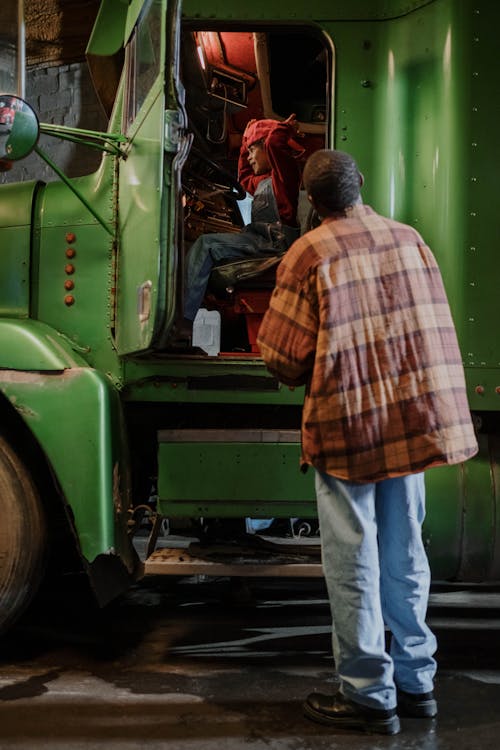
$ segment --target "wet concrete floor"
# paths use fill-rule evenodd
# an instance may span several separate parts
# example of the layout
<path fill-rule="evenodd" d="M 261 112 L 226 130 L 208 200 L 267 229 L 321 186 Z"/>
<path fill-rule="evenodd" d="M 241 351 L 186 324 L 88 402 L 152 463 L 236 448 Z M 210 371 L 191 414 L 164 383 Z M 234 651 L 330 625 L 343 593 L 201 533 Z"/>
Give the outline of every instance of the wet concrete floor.
<path fill-rule="evenodd" d="M 83 748 L 197 750 L 318 750 L 352 749 L 485 750 L 498 747 L 500 728 L 500 592 L 433 590 L 429 619 L 439 639 L 439 673 L 436 688 L 440 714 L 436 720 L 402 719 L 402 733 L 394 737 L 338 731 L 312 723 L 302 716 L 301 703 L 310 690 L 334 690 L 334 671 L 331 657 L 328 606 L 322 581 L 253 581 L 246 590 L 231 586 L 229 580 L 203 581 L 152 578 L 146 580 L 103 611 L 97 611 L 78 587 L 69 586 L 62 608 L 47 594 L 24 616 L 17 628 L 0 642 L 0 747 L 27 750 L 79 750 Z"/>

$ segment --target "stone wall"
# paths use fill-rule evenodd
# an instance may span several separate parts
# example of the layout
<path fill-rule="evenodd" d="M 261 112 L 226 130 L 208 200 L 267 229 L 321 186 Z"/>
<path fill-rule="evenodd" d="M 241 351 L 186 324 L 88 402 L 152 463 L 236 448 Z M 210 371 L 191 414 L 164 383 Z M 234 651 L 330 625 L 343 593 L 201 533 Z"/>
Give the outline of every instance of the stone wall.
<path fill-rule="evenodd" d="M 33 107 L 41 122 L 102 131 L 107 129 L 107 120 L 94 91 L 86 63 L 77 62 L 59 66 L 35 68 L 28 71 L 26 79 L 26 100 Z M 74 144 L 57 138 L 40 135 L 39 145 L 68 177 L 74 177 L 89 173 L 96 169 L 101 159 L 101 153 L 93 148 Z M 15 163 L 9 172 L 0 173 L 0 183 L 38 179 L 48 182 L 59 178 L 36 153 L 31 155 L 25 159 Z"/>

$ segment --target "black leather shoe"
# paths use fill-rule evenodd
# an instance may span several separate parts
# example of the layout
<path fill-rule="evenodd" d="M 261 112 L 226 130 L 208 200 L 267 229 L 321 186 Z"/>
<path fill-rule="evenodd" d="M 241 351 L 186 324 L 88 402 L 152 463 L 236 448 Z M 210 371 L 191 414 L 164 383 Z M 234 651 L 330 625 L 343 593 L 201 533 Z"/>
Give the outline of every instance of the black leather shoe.
<path fill-rule="evenodd" d="M 310 694 L 303 705 L 305 716 L 319 723 L 346 729 L 358 729 L 364 731 L 391 735 L 396 734 L 400 731 L 400 723 L 395 709 L 387 710 L 370 708 L 349 700 L 339 692 L 333 696 L 329 696 L 318 693 Z"/>
<path fill-rule="evenodd" d="M 399 712 L 406 717 L 425 718 L 434 718 L 437 714 L 437 703 L 432 692 L 418 694 L 410 693 L 398 689 L 397 693 L 398 707 Z"/>

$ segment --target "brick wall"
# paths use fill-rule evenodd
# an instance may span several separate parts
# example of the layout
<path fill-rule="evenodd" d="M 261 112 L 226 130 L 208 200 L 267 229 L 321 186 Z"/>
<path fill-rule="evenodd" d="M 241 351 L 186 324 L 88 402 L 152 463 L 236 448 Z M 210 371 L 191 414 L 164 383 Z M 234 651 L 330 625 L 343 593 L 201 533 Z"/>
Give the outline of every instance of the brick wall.
<path fill-rule="evenodd" d="M 85 63 L 74 63 L 53 67 L 36 68 L 28 72 L 26 80 L 26 100 L 33 107 L 41 122 L 102 131 L 106 130 L 107 124 L 106 118 L 95 94 L 87 67 Z M 71 143 L 57 138 L 40 135 L 39 145 L 69 178 L 93 172 L 100 162 L 101 154 L 95 149 Z M 0 173 L 0 183 L 40 179 L 46 182 L 58 179 L 56 175 L 37 154 L 32 154 L 26 159 L 16 162 L 9 172 Z"/>

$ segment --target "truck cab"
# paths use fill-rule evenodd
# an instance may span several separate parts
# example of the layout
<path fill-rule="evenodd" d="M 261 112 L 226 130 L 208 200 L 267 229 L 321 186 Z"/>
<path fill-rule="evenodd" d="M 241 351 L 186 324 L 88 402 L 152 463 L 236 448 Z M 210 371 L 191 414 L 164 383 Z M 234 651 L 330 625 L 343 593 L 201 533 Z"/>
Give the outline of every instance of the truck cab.
<path fill-rule="evenodd" d="M 55 181 L 31 180 L 0 185 L 0 474 L 4 489 L 0 502 L 10 533 L 0 535 L 0 577 L 0 629 L 10 626 L 34 593 L 44 558 L 71 548 L 102 605 L 144 574 L 212 573 L 219 575 L 321 575 L 318 539 L 296 538 L 292 518 L 315 530 L 314 472 L 300 472 L 301 388 L 288 388 L 268 373 L 258 351 L 257 331 L 268 304 L 278 257 L 242 269 L 216 268 L 194 329 L 197 350 L 172 348 L 176 322 L 183 314 L 186 254 L 197 237 L 210 232 L 239 233 L 248 221 L 249 198 L 239 186 L 237 164 L 243 132 L 250 119 L 297 117 L 304 159 L 318 148 L 339 148 L 353 153 L 365 174 L 364 200 L 382 213 L 417 226 L 437 256 L 448 291 L 467 370 L 470 403 L 477 416 L 481 454 L 464 466 L 429 471 L 426 539 L 434 577 L 443 580 L 498 580 L 500 565 L 496 544 L 498 441 L 497 353 L 486 323 L 496 315 L 496 286 L 487 264 L 477 262 L 478 246 L 488 257 L 491 229 L 498 221 L 492 184 L 483 177 L 492 154 L 483 144 L 498 142 L 492 130 L 494 100 L 482 85 L 494 67 L 495 44 L 490 37 L 500 12 L 485 0 L 478 3 L 414 0 L 403 7 L 398 0 L 290 3 L 255 0 L 251 8 L 231 0 L 102 0 L 87 49 L 89 69 L 109 124 L 103 133 L 41 122 L 29 104 L 10 93 L 15 149 L 0 151 L 0 159 L 21 159 L 31 150 L 58 175 Z M 103 154 L 97 171 L 70 179 L 36 140 L 39 134 L 77 142 Z M 289 537 L 259 543 L 249 531 L 248 519 L 283 519 Z M 303 195 L 298 205 L 301 232 L 316 222 Z M 469 60 L 477 75 L 469 87 Z M 477 224 L 478 204 L 488 220 Z"/>

